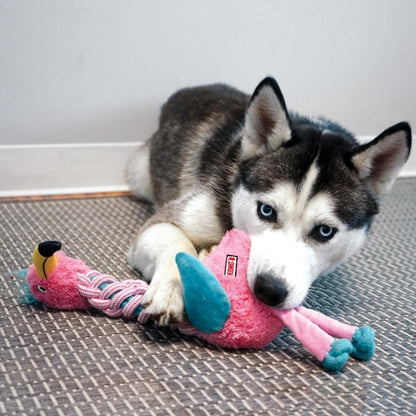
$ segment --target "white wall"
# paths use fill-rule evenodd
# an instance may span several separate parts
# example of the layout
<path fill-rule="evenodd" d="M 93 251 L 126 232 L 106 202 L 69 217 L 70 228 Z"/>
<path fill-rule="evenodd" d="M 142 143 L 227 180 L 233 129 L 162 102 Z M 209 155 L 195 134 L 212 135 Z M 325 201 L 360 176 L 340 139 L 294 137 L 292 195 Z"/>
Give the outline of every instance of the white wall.
<path fill-rule="evenodd" d="M 39 157 L 31 150 L 39 144 L 120 143 L 142 140 L 149 136 L 156 126 L 159 107 L 169 94 L 183 86 L 220 81 L 229 83 L 250 92 L 264 75 L 271 74 L 277 78 L 284 92 L 289 107 L 310 114 L 324 114 L 341 122 L 358 135 L 373 136 L 396 121 L 407 120 L 416 126 L 416 90 L 414 82 L 416 71 L 416 2 L 412 0 L 379 0 L 336 2 L 331 0 L 261 1 L 225 0 L 202 1 L 188 0 L 165 1 L 109 0 L 0 0 L 0 147 L 0 164 L 0 192 L 31 188 L 37 185 L 27 181 L 28 174 L 23 175 L 21 167 L 30 158 Z M 58 163 L 61 180 L 49 187 L 94 186 L 94 175 L 81 175 L 89 180 L 74 182 L 72 171 L 79 160 L 75 158 L 67 167 Z M 121 163 L 113 168 L 115 176 L 109 186 L 122 186 Z M 61 148 L 66 160 L 71 160 L 71 145 Z M 97 169 L 101 157 L 95 152 L 96 161 L 91 162 L 90 170 Z M 416 171 L 415 155 L 406 171 Z M 11 152 L 16 146 L 20 148 L 15 157 Z M 126 157 L 124 143 L 120 156 Z M 48 161 L 61 160 L 54 155 Z"/>

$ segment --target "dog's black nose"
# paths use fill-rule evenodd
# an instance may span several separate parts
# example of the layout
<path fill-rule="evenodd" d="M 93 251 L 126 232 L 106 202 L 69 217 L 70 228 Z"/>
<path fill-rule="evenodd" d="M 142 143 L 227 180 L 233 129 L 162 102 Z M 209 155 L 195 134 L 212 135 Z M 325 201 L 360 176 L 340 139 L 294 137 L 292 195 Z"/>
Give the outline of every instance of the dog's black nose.
<path fill-rule="evenodd" d="M 258 300 L 265 304 L 269 306 L 277 306 L 281 304 L 286 298 L 289 292 L 284 282 L 275 276 L 269 273 L 259 274 L 256 278 L 254 288 L 254 293 Z"/>

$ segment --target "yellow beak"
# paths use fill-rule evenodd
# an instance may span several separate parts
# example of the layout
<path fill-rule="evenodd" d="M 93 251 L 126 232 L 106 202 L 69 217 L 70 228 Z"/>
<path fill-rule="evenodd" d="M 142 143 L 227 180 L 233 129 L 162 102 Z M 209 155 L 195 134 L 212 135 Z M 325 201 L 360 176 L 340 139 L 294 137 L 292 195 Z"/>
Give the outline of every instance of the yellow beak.
<path fill-rule="evenodd" d="M 46 279 L 56 266 L 58 259 L 54 253 L 61 249 L 61 243 L 54 241 L 46 241 L 36 246 L 32 256 L 33 261 L 38 277 L 42 279 Z"/>

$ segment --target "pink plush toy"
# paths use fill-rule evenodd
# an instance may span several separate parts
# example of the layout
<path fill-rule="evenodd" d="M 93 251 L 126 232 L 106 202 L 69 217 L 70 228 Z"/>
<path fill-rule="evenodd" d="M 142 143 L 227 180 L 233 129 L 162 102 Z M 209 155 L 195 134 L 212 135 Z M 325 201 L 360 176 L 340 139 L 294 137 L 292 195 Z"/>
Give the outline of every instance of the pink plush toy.
<path fill-rule="evenodd" d="M 369 360 L 374 352 L 374 331 L 369 327 L 359 328 L 341 323 L 318 312 L 300 306 L 290 310 L 278 310 L 261 303 L 252 293 L 248 286 L 246 276 L 251 244 L 249 236 L 242 231 L 232 230 L 225 235 L 221 242 L 205 260 L 204 264 L 194 257 L 185 253 L 178 253 L 176 260 L 182 278 L 186 314 L 189 322 L 178 324 L 177 328 L 183 333 L 197 336 L 214 345 L 232 348 L 262 348 L 272 341 L 286 325 L 292 330 L 296 337 L 329 371 L 341 371 L 350 355 L 363 360 Z M 60 249 L 60 242 L 45 242 L 36 247 L 33 256 L 33 263 L 29 268 L 26 276 L 30 292 L 34 299 L 56 309 L 82 309 L 97 308 L 113 317 L 135 318 L 140 322 L 145 322 L 148 318 L 139 302 L 149 286 L 141 280 L 117 281 L 114 277 L 101 274 L 87 266 L 83 261 L 67 257 Z"/>

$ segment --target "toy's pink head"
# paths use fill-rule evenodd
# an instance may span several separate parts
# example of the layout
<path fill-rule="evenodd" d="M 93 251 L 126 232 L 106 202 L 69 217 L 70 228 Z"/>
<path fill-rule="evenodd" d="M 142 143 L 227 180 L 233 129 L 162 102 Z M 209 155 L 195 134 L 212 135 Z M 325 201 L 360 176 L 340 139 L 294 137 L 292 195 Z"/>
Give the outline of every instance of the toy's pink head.
<path fill-rule="evenodd" d="M 87 300 L 79 294 L 77 287 L 78 279 L 78 273 L 87 273 L 90 269 L 83 261 L 67 257 L 60 249 L 61 243 L 53 241 L 47 241 L 38 245 L 33 252 L 33 264 L 29 267 L 26 279 L 29 285 L 30 292 L 34 298 L 49 307 L 57 309 L 89 309 L 90 306 Z"/>
<path fill-rule="evenodd" d="M 206 259 L 204 263 L 206 267 L 203 271 L 196 263 L 185 271 L 179 260 L 178 264 L 184 286 L 186 313 L 192 324 L 202 330 L 195 333 L 200 337 L 215 345 L 233 348 L 260 348 L 265 346 L 273 340 L 283 328 L 284 324 L 276 314 L 274 309 L 260 302 L 252 293 L 247 282 L 247 270 L 251 246 L 250 237 L 241 230 L 231 230 L 223 238 L 220 243 Z M 224 290 L 229 302 L 230 308 L 224 307 L 223 295 L 209 284 L 206 290 L 202 289 L 203 283 L 197 280 L 199 275 L 208 276 L 208 270 L 213 273 Z M 216 314 L 223 314 L 223 322 L 219 324 L 220 330 L 207 331 L 212 321 L 216 319 Z M 195 316 L 192 310 L 194 304 L 197 309 Z M 204 312 L 204 304 L 208 306 Z M 213 299 L 210 298 L 213 292 Z M 188 280 L 185 275 L 189 276 Z"/>

